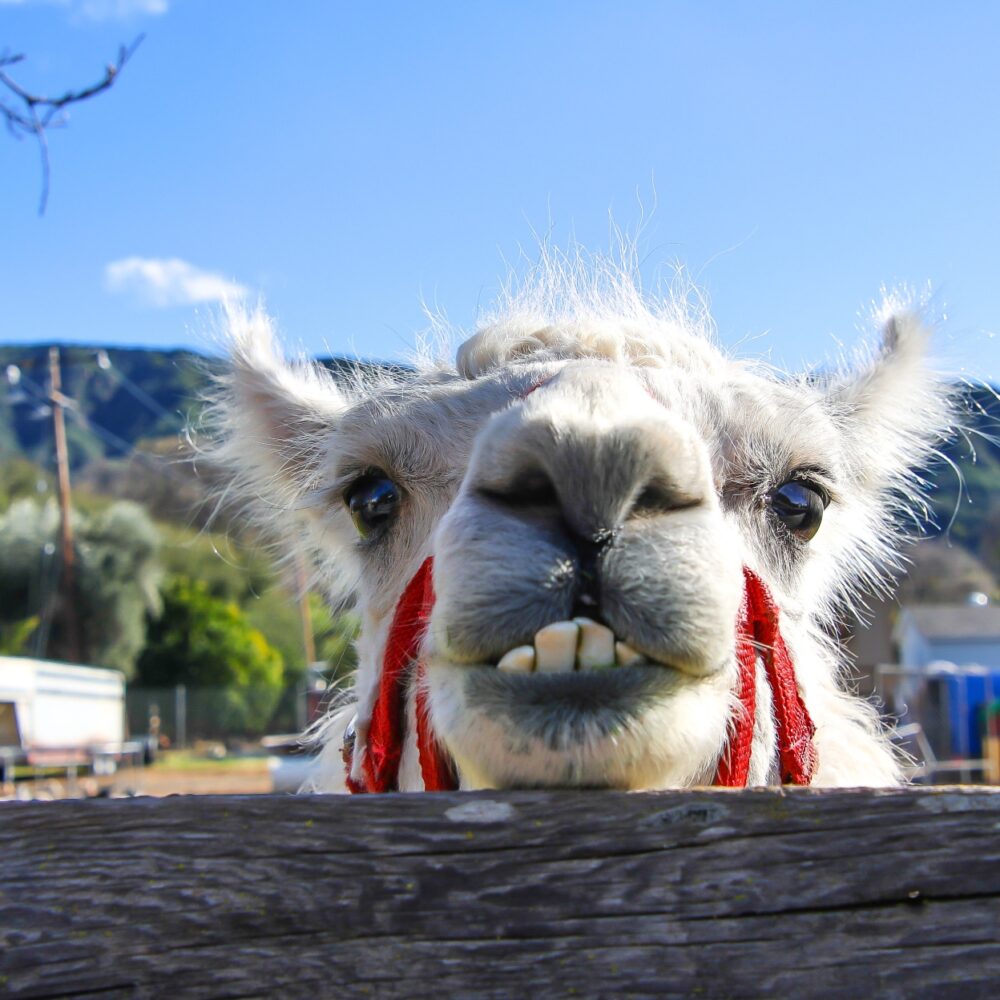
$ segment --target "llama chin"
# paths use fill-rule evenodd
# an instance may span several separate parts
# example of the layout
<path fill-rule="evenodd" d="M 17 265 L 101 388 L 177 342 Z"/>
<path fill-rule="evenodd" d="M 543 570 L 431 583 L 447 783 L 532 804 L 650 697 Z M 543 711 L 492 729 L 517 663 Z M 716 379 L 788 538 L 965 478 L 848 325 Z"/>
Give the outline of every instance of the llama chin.
<path fill-rule="evenodd" d="M 915 469 L 953 429 L 951 391 L 926 362 L 927 336 L 915 312 L 887 307 L 880 342 L 857 365 L 823 375 L 792 376 L 726 355 L 713 341 L 707 319 L 678 300 L 646 301 L 626 273 L 549 264 L 506 298 L 459 349 L 455 365 L 425 362 L 416 371 L 336 381 L 319 365 L 285 360 L 266 313 L 230 308 L 225 319 L 232 365 L 216 391 L 212 456 L 265 529 L 304 543 L 316 556 L 316 579 L 334 603 L 353 597 L 363 622 L 353 697 L 321 726 L 322 751 L 311 789 L 422 790 L 447 770 L 459 787 L 597 786 L 634 789 L 805 781 L 818 785 L 891 785 L 900 782 L 899 762 L 872 706 L 841 687 L 842 654 L 832 636 L 838 615 L 888 579 L 903 541 L 899 524 L 922 503 Z M 351 720 L 346 759 L 340 749 Z"/>

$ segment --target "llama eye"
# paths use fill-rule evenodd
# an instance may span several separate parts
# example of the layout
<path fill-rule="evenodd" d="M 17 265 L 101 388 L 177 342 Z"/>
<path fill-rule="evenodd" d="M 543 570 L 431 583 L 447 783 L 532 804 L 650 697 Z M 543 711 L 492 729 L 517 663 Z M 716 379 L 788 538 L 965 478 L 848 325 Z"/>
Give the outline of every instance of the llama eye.
<path fill-rule="evenodd" d="M 821 487 L 801 480 L 789 480 L 779 486 L 768 495 L 773 512 L 790 532 L 797 538 L 803 541 L 808 541 L 816 534 L 822 521 L 824 511 L 829 502 L 829 496 Z"/>
<path fill-rule="evenodd" d="M 372 474 L 364 477 L 355 483 L 345 495 L 345 501 L 350 511 L 352 519 L 361 537 L 368 538 L 385 530 L 398 511 L 400 500 L 400 492 L 395 483 L 384 475 Z"/>

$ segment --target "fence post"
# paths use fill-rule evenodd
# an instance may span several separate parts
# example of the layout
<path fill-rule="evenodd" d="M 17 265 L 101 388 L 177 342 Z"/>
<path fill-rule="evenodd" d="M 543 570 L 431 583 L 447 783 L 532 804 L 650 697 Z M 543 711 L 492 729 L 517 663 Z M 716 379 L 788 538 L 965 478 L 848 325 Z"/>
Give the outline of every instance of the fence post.
<path fill-rule="evenodd" d="M 311 720 L 309 718 L 309 708 L 308 704 L 310 685 L 311 668 L 315 665 L 310 663 L 301 681 L 295 686 L 295 708 L 296 728 L 298 733 L 303 733 Z"/>
<path fill-rule="evenodd" d="M 175 738 L 177 747 L 182 748 L 186 746 L 187 739 L 186 726 L 186 685 L 182 684 L 178 684 L 175 688 Z"/>

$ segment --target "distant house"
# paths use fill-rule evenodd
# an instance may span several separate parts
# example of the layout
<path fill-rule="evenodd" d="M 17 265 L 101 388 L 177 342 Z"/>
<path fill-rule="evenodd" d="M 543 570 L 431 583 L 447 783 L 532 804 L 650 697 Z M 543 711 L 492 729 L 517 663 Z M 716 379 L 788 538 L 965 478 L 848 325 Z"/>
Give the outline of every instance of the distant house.
<path fill-rule="evenodd" d="M 995 735 L 1000 710 L 1000 605 L 911 605 L 902 609 L 894 631 L 902 670 L 925 676 L 919 683 L 912 674 L 899 693 L 929 734 L 933 735 L 944 722 L 950 751 L 960 758 L 978 758 L 984 754 L 983 736 L 988 727 Z M 939 721 L 937 725 L 932 720 L 935 715 Z"/>
<path fill-rule="evenodd" d="M 901 666 L 911 669 L 927 668 L 935 662 L 944 661 L 959 666 L 976 665 L 1000 672 L 1000 605 L 911 605 L 902 609 L 895 630 L 895 638 Z"/>

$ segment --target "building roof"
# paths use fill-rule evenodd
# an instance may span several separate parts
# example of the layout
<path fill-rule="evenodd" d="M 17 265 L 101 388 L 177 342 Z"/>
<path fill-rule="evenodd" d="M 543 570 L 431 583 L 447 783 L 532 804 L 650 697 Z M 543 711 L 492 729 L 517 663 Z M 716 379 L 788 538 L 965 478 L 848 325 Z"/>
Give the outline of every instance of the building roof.
<path fill-rule="evenodd" d="M 912 625 L 927 639 L 943 639 L 955 641 L 982 641 L 995 640 L 1000 642 L 1000 605 L 979 606 L 927 604 L 906 606 L 903 610 L 902 626 Z"/>

